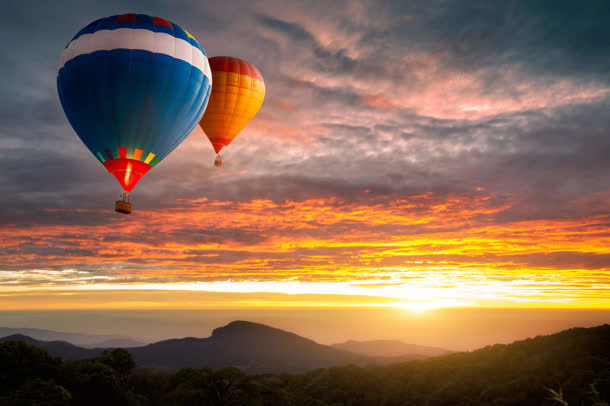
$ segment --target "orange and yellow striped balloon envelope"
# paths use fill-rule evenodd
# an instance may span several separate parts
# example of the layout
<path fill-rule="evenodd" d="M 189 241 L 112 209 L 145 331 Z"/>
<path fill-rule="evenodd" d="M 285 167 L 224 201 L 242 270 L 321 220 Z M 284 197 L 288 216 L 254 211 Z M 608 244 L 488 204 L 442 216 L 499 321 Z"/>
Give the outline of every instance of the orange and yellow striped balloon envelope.
<path fill-rule="evenodd" d="M 209 57 L 209 62 L 212 74 L 212 89 L 209 103 L 202 119 L 200 125 L 210 141 L 216 153 L 229 144 L 243 129 L 256 114 L 264 101 L 265 93 L 265 85 L 261 74 L 253 65 L 241 59 L 227 56 Z"/>

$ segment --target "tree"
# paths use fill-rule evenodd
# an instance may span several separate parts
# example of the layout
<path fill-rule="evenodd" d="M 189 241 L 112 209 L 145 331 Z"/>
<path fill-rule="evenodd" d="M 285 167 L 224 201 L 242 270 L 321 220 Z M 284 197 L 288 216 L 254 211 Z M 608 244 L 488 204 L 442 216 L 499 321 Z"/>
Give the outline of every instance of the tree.
<path fill-rule="evenodd" d="M 104 350 L 102 355 L 100 358 L 100 362 L 113 368 L 118 374 L 121 379 L 125 381 L 135 367 L 135 362 L 133 358 L 129 352 L 124 349 L 119 348 L 110 351 L 108 350 Z"/>
<path fill-rule="evenodd" d="M 11 396 L 8 405 L 15 406 L 70 406 L 72 397 L 69 391 L 65 388 L 56 384 L 53 380 L 34 379 L 25 384 Z"/>
<path fill-rule="evenodd" d="M 54 358 L 45 350 L 28 345 L 22 341 L 6 341 L 0 343 L 0 397 L 16 390 L 27 382 L 36 378 L 49 379 L 55 378 L 59 375 L 62 365 L 62 361 L 58 358 Z"/>
<path fill-rule="evenodd" d="M 132 405 L 136 403 L 136 398 L 134 393 L 130 389 L 127 384 L 113 367 L 105 364 L 98 359 L 82 361 L 74 361 L 66 364 L 66 382 L 65 386 L 70 390 L 73 396 L 75 404 L 79 404 L 91 406 L 120 405 Z"/>

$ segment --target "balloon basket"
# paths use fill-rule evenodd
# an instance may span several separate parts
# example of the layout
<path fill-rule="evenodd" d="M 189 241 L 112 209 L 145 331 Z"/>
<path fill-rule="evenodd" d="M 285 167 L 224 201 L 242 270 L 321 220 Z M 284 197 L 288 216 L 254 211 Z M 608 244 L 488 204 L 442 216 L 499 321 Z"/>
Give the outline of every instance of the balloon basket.
<path fill-rule="evenodd" d="M 214 166 L 217 167 L 222 167 L 222 159 L 221 155 L 217 155 L 215 160 L 214 162 Z"/>
<path fill-rule="evenodd" d="M 127 192 L 125 192 L 121 195 L 120 200 L 119 200 L 115 202 L 115 211 L 124 214 L 131 214 L 132 210 L 132 205 L 130 201 L 130 198 Z"/>

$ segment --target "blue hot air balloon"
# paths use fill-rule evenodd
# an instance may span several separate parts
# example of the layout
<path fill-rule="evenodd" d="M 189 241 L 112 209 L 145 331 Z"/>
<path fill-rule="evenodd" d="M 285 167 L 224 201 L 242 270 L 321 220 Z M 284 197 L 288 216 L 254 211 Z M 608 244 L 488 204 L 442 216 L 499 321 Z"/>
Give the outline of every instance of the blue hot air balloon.
<path fill-rule="evenodd" d="M 175 24 L 161 18 L 138 14 L 123 14 L 96 20 L 81 30 L 66 46 L 61 57 L 57 80 L 58 93 L 67 118 L 80 138 L 93 154 L 119 182 L 123 188 L 123 198 L 115 207 L 117 211 L 131 212 L 127 196 L 142 176 L 161 161 L 185 139 L 199 122 L 207 106 L 211 90 L 212 78 L 206 53 L 192 35 Z"/>

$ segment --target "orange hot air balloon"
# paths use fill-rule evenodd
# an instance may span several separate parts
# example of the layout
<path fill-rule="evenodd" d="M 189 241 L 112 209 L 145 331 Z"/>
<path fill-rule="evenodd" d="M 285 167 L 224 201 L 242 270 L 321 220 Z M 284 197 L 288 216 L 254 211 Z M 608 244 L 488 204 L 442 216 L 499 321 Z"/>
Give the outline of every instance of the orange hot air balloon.
<path fill-rule="evenodd" d="M 253 65 L 241 59 L 227 56 L 209 57 L 213 86 L 208 106 L 201 120 L 200 125 L 210 141 L 216 153 L 215 166 L 222 167 L 222 158 L 219 152 L 233 140 L 256 114 L 262 105 L 265 95 L 265 85 L 261 74 Z"/>

